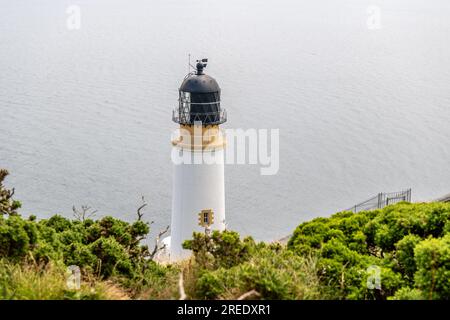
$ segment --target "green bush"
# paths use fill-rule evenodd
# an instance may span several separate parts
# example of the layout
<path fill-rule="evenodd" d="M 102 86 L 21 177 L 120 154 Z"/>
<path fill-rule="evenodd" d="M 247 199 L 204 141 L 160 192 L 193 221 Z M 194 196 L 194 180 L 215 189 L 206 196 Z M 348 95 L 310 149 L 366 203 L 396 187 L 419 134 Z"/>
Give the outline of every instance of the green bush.
<path fill-rule="evenodd" d="M 61 259 L 68 265 L 76 265 L 87 270 L 96 270 L 100 267 L 100 274 L 107 277 L 113 274 L 131 276 L 141 271 L 148 257 L 148 249 L 139 242 L 149 230 L 148 225 L 140 221 L 130 224 L 110 217 L 106 217 L 97 221 L 86 223 L 71 220 L 56 215 L 47 220 L 36 221 L 24 219 L 18 215 L 7 216 L 0 216 L 0 258 L 6 258 L 17 261 L 33 259 L 38 263 Z"/>
<path fill-rule="evenodd" d="M 229 268 L 246 260 L 250 257 L 252 249 L 256 246 L 254 241 L 250 236 L 241 241 L 239 234 L 233 231 L 226 231 L 221 232 L 219 231 L 214 231 L 210 234 L 206 233 L 193 233 L 193 240 L 188 240 L 183 243 L 183 248 L 185 249 L 192 250 L 197 263 L 203 268 L 208 268 L 215 269 L 221 267 Z"/>
<path fill-rule="evenodd" d="M 412 289 L 408 287 L 402 287 L 396 292 L 394 296 L 390 297 L 390 300 L 424 300 L 425 298 L 420 290 L 416 289 Z"/>
<path fill-rule="evenodd" d="M 201 299 L 235 299 L 245 293 L 257 291 L 251 298 L 276 299 L 450 299 L 450 203 L 400 203 L 381 209 L 356 213 L 342 211 L 327 218 L 318 218 L 298 225 L 287 245 L 257 243 L 250 237 L 241 239 L 238 233 L 232 231 L 196 233 L 182 245 L 193 253 L 193 259 L 176 264 L 162 265 L 152 261 L 148 247 L 140 243 L 149 232 L 149 224 L 140 220 L 130 223 L 111 217 L 104 217 L 98 220 L 86 219 L 82 214 L 77 221 L 57 215 L 38 221 L 34 215 L 26 219 L 19 215 L 20 202 L 13 199 L 14 192 L 5 188 L 2 183 L 8 172 L 0 169 L 0 299 L 85 299 L 137 297 L 143 299 L 179 298 L 178 281 L 181 272 L 188 298 Z M 68 265 L 78 265 L 89 279 L 84 279 L 84 288 L 78 292 L 66 289 L 64 271 Z"/>
<path fill-rule="evenodd" d="M 194 259 L 190 280 L 193 284 L 189 293 L 191 297 L 199 299 L 236 298 L 243 294 L 255 289 L 261 299 L 311 299 L 320 297 L 320 289 L 315 258 L 300 257 L 279 244 L 272 244 L 256 243 L 250 238 L 240 239 L 239 234 L 231 231 L 215 231 L 210 234 L 194 233 L 193 239 L 184 243 L 184 248 L 193 251 Z"/>
<path fill-rule="evenodd" d="M 399 241 L 395 244 L 396 250 L 396 257 L 401 268 L 404 273 L 405 277 L 411 282 L 413 282 L 414 273 L 416 272 L 417 268 L 414 257 L 414 250 L 416 246 L 422 239 L 416 235 L 411 234 L 404 237 Z"/>
<path fill-rule="evenodd" d="M 258 298 L 265 299 L 318 299 L 322 297 L 316 268 L 317 268 L 315 259 L 310 257 L 306 258 L 300 257 L 285 249 L 277 250 L 268 246 L 255 252 L 250 259 L 234 266 L 230 268 L 220 268 L 216 270 L 205 270 L 198 279 L 196 286 L 197 290 L 194 294 L 194 298 L 205 299 L 214 299 L 218 298 L 235 299 L 239 296 L 252 290 L 256 290 L 259 294 Z"/>
<path fill-rule="evenodd" d="M 450 299 L 450 234 L 444 235 L 444 237 L 437 239 L 431 237 L 417 244 L 414 250 L 414 256 L 417 267 L 417 271 L 415 274 L 415 281 L 416 287 L 420 289 L 429 299 Z"/>
<path fill-rule="evenodd" d="M 23 220 L 19 215 L 13 215 L 6 218 L 0 214 L 0 257 L 7 257 L 13 260 L 18 260 L 26 256 L 29 251 L 33 250 L 37 243 L 38 238 L 36 225 L 32 221 Z"/>
<path fill-rule="evenodd" d="M 310 252 L 318 254 L 319 274 L 327 295 L 336 299 L 391 299 L 424 297 L 427 292 L 430 299 L 450 299 L 450 293 L 450 253 L 449 231 L 450 211 L 450 204 L 440 203 L 422 203 L 416 204 L 400 203 L 383 209 L 356 213 L 348 212 L 340 212 L 328 218 L 319 218 L 299 225 L 288 243 L 288 248 L 300 256 Z M 380 269 L 381 288 L 368 288 L 367 281 L 369 275 L 367 271 L 372 265 Z"/>
<path fill-rule="evenodd" d="M 0 168 L 0 215 L 9 215 L 11 216 L 17 214 L 17 209 L 21 208 L 21 204 L 18 200 L 13 200 L 12 197 L 14 194 L 14 190 L 9 190 L 5 188 L 3 184 L 4 180 L 8 175 L 9 174 L 7 170 L 3 169 Z"/>

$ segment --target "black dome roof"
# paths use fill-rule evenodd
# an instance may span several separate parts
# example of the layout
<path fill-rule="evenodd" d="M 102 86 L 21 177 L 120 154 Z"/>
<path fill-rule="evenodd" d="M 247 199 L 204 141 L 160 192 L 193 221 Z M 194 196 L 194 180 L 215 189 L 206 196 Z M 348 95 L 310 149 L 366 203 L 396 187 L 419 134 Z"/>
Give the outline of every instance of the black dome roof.
<path fill-rule="evenodd" d="M 194 74 L 185 79 L 181 85 L 179 90 L 184 92 L 197 93 L 205 93 L 220 92 L 220 88 L 216 80 L 208 75 L 204 74 Z"/>

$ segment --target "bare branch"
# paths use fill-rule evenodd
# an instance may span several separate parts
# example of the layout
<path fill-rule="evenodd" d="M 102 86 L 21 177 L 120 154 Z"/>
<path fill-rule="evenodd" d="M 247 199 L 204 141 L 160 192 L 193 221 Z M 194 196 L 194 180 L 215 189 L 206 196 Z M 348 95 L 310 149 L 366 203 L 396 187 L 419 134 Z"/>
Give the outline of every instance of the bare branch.
<path fill-rule="evenodd" d="M 179 300 L 186 300 L 187 297 L 185 293 L 183 278 L 183 272 L 180 272 L 179 279 L 179 292 L 180 296 Z"/>
<path fill-rule="evenodd" d="M 153 250 L 150 254 L 150 258 L 153 259 L 158 251 L 164 250 L 166 247 L 165 243 L 164 245 L 160 247 L 160 239 L 163 235 L 167 233 L 169 229 L 169 226 L 167 226 L 164 230 L 160 231 L 158 235 L 155 239 L 155 244 Z"/>
<path fill-rule="evenodd" d="M 253 290 L 247 292 L 243 294 L 239 297 L 238 298 L 237 300 L 245 300 L 250 297 L 254 296 L 255 297 L 260 297 L 261 295 L 261 294 L 257 292 L 257 291 L 253 289 Z"/>
<path fill-rule="evenodd" d="M 98 211 L 99 210 L 95 210 L 90 207 L 86 205 L 82 205 L 79 211 L 73 204 L 72 210 L 74 214 L 74 217 L 80 221 L 84 222 L 85 220 L 90 218 L 94 216 Z"/>
<path fill-rule="evenodd" d="M 143 203 L 137 210 L 138 221 L 141 221 L 143 216 L 143 213 L 140 211 L 143 209 L 148 205 L 145 200 L 144 196 L 142 196 L 142 201 Z"/>

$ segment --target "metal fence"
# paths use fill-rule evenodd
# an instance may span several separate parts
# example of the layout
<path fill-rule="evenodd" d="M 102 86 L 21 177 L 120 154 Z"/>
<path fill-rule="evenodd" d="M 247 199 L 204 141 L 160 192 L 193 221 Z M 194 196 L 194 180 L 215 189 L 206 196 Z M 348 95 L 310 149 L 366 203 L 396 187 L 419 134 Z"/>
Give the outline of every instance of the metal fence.
<path fill-rule="evenodd" d="M 435 200 L 433 201 L 440 202 L 450 202 L 450 194 L 446 194 L 448 195 L 442 197 Z"/>
<path fill-rule="evenodd" d="M 409 189 L 402 191 L 386 193 L 380 193 L 377 195 L 346 210 L 346 211 L 361 212 L 359 211 L 378 209 L 382 208 L 388 205 L 403 201 L 410 202 L 411 200 L 411 189 Z"/>

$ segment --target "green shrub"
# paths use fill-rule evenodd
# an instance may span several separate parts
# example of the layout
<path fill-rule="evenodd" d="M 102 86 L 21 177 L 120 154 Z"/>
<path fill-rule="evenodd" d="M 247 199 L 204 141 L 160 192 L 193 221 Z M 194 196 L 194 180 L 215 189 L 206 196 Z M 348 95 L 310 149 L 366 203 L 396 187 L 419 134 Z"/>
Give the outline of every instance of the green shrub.
<path fill-rule="evenodd" d="M 440 203 L 422 203 L 416 204 L 400 203 L 382 209 L 357 213 L 347 212 L 340 212 L 328 218 L 319 218 L 299 225 L 288 243 L 288 248 L 300 256 L 313 252 L 319 255 L 318 263 L 321 282 L 328 296 L 337 299 L 377 299 L 398 298 L 405 296 L 418 297 L 428 293 L 430 299 L 448 299 L 450 295 L 450 266 L 448 260 L 450 247 L 449 238 L 450 204 Z M 368 289 L 367 284 L 367 270 L 371 265 L 380 269 L 381 289 Z"/>
<path fill-rule="evenodd" d="M 11 216 L 17 214 L 17 209 L 21 208 L 21 203 L 18 201 L 11 198 L 14 194 L 14 190 L 9 190 L 5 188 L 3 184 L 4 180 L 8 174 L 9 174 L 7 170 L 3 169 L 0 168 L 0 216 L 3 215 L 9 215 Z"/>
<path fill-rule="evenodd" d="M 420 289 L 429 299 L 450 299 L 450 234 L 446 234 L 443 238 L 437 239 L 431 237 L 421 242 L 415 247 L 414 252 L 415 261 L 417 266 L 417 271 L 415 274 L 415 279 L 416 287 Z"/>
<path fill-rule="evenodd" d="M 192 250 L 196 261 L 202 268 L 210 268 L 214 269 L 222 267 L 229 268 L 246 260 L 250 257 L 252 251 L 256 244 L 250 236 L 242 240 L 241 241 L 239 234 L 235 232 L 226 230 L 222 232 L 218 231 L 214 231 L 210 234 L 206 233 L 193 233 L 193 240 L 188 240 L 183 243 L 183 248 L 185 249 Z"/>
<path fill-rule="evenodd" d="M 101 261 L 101 265 L 102 275 L 107 277 L 117 273 L 122 274 L 126 276 L 133 276 L 133 265 L 129 258 L 125 248 L 113 237 L 104 238 L 102 237 L 95 241 L 91 246 L 92 253 Z"/>
<path fill-rule="evenodd" d="M 414 273 L 416 272 L 417 268 L 414 257 L 414 250 L 417 244 L 422 240 L 419 236 L 410 234 L 404 237 L 399 241 L 395 244 L 396 250 L 396 256 L 399 264 L 406 277 L 411 282 L 413 282 Z"/>
<path fill-rule="evenodd" d="M 423 292 L 418 289 L 412 289 L 408 287 L 402 287 L 389 299 L 392 300 L 423 300 L 426 298 L 423 296 Z"/>
<path fill-rule="evenodd" d="M 13 260 L 18 260 L 24 257 L 33 249 L 37 242 L 37 229 L 34 223 L 23 219 L 17 215 L 13 215 L 6 218 L 0 215 L 0 258 L 7 257 Z"/>
<path fill-rule="evenodd" d="M 254 289 L 261 295 L 257 298 L 266 299 L 318 299 L 322 297 L 320 287 L 315 258 L 302 258 L 290 252 L 284 248 L 277 251 L 272 248 L 267 247 L 259 250 L 248 260 L 234 266 L 228 269 L 223 267 L 216 270 L 205 270 L 200 276 L 196 284 L 197 291 L 193 294 L 195 298 L 204 299 L 214 299 L 218 298 L 235 299 L 241 295 Z"/>
<path fill-rule="evenodd" d="M 258 293 L 251 298 L 277 299 L 450 299 L 450 203 L 400 203 L 381 209 L 356 213 L 346 211 L 337 213 L 328 218 L 318 218 L 300 224 L 295 230 L 286 247 L 278 243 L 257 243 L 250 237 L 241 239 L 238 233 L 232 231 L 197 233 L 182 246 L 193 252 L 193 259 L 172 265 L 160 265 L 151 260 L 148 247 L 140 243 L 150 231 L 149 224 L 140 220 L 130 223 L 111 217 L 104 217 L 98 220 L 86 219 L 81 214 L 76 221 L 57 215 L 38 221 L 34 215 L 25 220 L 19 214 L 20 202 L 13 199 L 14 192 L 5 188 L 2 183 L 8 172 L 0 169 L 0 299 L 89 299 L 138 297 L 145 299 L 178 298 L 178 278 L 182 275 L 188 297 L 200 299 L 234 299 L 253 290 Z M 66 290 L 64 269 L 69 265 L 79 266 L 84 276 L 83 288 L 78 291 Z"/>

